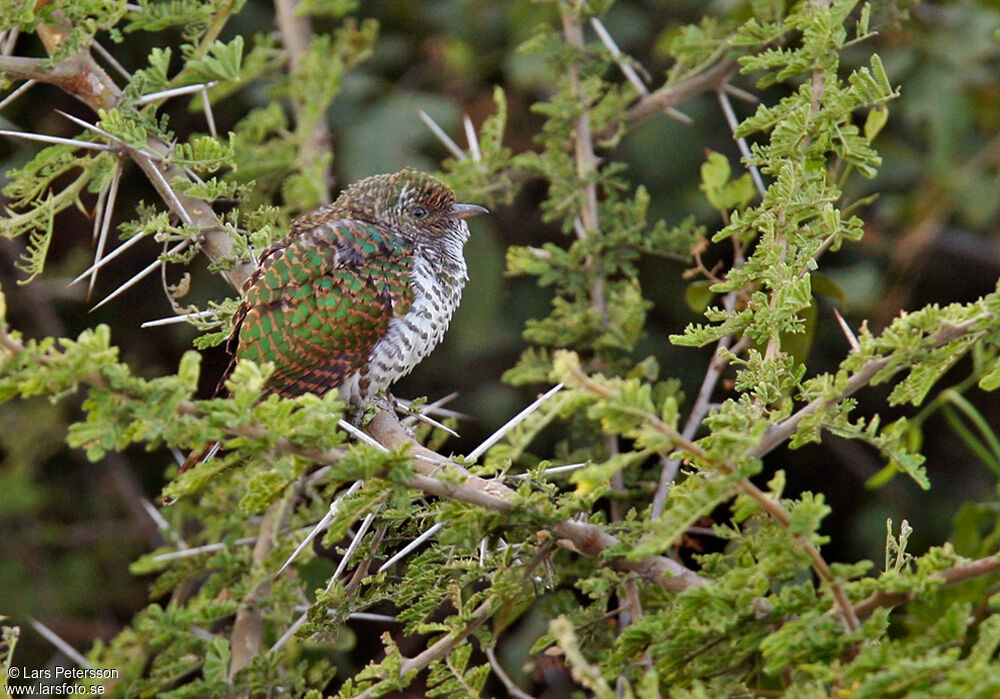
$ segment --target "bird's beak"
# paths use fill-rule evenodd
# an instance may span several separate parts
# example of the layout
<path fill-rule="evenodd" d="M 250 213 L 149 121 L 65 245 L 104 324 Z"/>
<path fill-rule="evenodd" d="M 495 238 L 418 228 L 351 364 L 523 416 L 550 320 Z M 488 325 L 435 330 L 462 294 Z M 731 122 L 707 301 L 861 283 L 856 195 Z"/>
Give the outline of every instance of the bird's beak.
<path fill-rule="evenodd" d="M 459 219 L 463 219 L 482 214 L 487 214 L 490 212 L 485 207 L 473 204 L 455 204 L 447 216 L 450 218 Z"/>

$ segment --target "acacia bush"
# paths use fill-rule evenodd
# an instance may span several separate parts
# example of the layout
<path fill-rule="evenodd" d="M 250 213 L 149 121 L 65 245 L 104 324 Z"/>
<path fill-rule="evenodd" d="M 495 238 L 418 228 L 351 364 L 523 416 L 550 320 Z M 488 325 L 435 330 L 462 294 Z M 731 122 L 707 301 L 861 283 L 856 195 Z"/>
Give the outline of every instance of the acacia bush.
<path fill-rule="evenodd" d="M 1000 385 L 1000 292 L 856 322 L 830 309 L 858 293 L 837 263 L 896 208 L 924 208 L 893 267 L 933 250 L 928 241 L 947 220 L 979 231 L 997 225 L 998 129 L 995 88 L 978 91 L 997 64 L 996 35 L 962 36 L 968 17 L 995 33 L 997 12 L 958 2 L 941 41 L 965 42 L 965 72 L 940 90 L 970 109 L 910 107 L 875 43 L 905 72 L 932 53 L 883 41 L 909 22 L 907 3 L 751 2 L 656 30 L 668 70 L 652 77 L 616 43 L 616 28 L 649 31 L 625 2 L 457 3 L 400 4 L 386 19 L 417 35 L 417 16 L 447 23 L 448 11 L 479 11 L 467 34 L 506 11 L 520 47 L 497 61 L 517 80 L 475 93 L 462 149 L 448 135 L 460 130 L 448 99 L 408 84 L 419 65 L 364 71 L 401 45 L 381 39 L 372 8 L 348 1 L 275 1 L 271 26 L 260 5 L 224 0 L 124 2 L 0 3 L 0 65 L 19 127 L 48 142 L 9 161 L 0 231 L 23 249 L 16 267 L 27 286 L 0 297 L 0 372 L 7 493 L 0 502 L 8 522 L 39 507 L 38 470 L 60 453 L 83 454 L 100 469 L 54 481 L 66 490 L 100 472 L 144 528 L 129 571 L 148 583 L 149 602 L 79 661 L 119 672 L 104 689 L 125 696 L 416 695 L 791 696 L 995 695 L 1000 692 L 1000 618 L 995 613 L 997 520 L 988 493 L 964 494 L 952 535 L 912 552 L 909 540 L 922 525 L 889 508 L 879 521 L 878 560 L 829 555 L 831 507 L 822 491 L 787 487 L 819 450 L 879 457 L 870 485 L 917 491 L 940 486 L 927 463 L 928 424 L 950 425 L 954 461 L 970 450 L 983 474 L 1000 472 L 1000 445 L 979 402 Z M 219 375 L 194 348 L 166 360 L 152 341 L 134 343 L 140 321 L 125 299 L 161 276 L 164 294 L 150 297 L 197 328 L 196 349 L 219 346 L 258 252 L 284 234 L 291 218 L 334 197 L 331 167 L 349 176 L 429 161 L 418 149 L 445 154 L 440 173 L 462 200 L 490 206 L 502 228 L 540 227 L 548 240 L 514 231 L 506 248 L 506 280 L 476 291 L 476 270 L 489 269 L 491 238 L 469 242 L 475 279 L 454 328 L 465 349 L 441 348 L 453 366 L 433 388 L 473 387 L 483 379 L 474 360 L 481 332 L 499 283 L 530 289 L 519 357 L 504 344 L 506 392 L 472 403 L 489 426 L 505 423 L 515 396 L 542 395 L 492 439 L 451 452 L 449 430 L 464 424 L 446 411 L 443 426 L 416 419 L 428 405 L 416 400 L 402 417 L 370 411 L 359 436 L 335 397 L 261 398 L 269 367 L 240 363 L 223 398 L 200 398 Z M 932 152 L 916 203 L 887 183 L 889 205 L 876 201 L 879 168 L 914 182 L 915 160 L 894 134 L 891 166 L 876 149 L 893 123 L 895 108 L 930 114 Z M 653 169 L 677 167 L 659 154 L 652 124 L 693 119 L 727 127 L 674 145 L 696 177 L 673 194 Z M 423 48 L 452 71 L 423 77 L 446 93 L 476 81 L 475 37 L 444 30 Z M 120 277 L 101 309 L 125 308 L 102 324 L 80 313 L 46 316 L 60 302 L 84 309 L 44 284 L 79 275 L 99 290 L 107 276 Z M 172 457 L 216 439 L 225 445 L 216 457 L 178 476 Z M 0 664 L 20 666 L 25 627 L 4 630 Z M 25 108 L 20 86 L 44 92 L 69 120 Z M 45 582 L 64 593 L 101 569 L 93 562 Z M 694 308 L 698 320 L 659 331 L 670 305 Z M 4 572 L 15 602 L 34 595 L 15 574 Z M 70 236 L 94 244 L 96 276 Z M 145 511 L 142 489 L 172 504 Z M 886 299 L 913 300 L 898 283 Z M 644 149 L 646 170 L 628 167 Z M 21 332 L 21 317 L 43 332 Z"/>

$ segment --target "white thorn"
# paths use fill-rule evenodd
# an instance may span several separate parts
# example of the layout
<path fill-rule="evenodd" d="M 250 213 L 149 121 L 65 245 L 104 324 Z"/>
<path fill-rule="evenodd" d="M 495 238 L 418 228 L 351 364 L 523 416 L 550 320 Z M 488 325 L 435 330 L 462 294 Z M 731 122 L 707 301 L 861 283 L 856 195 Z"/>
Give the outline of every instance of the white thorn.
<path fill-rule="evenodd" d="M 14 90 L 5 98 L 0 103 L 0 110 L 1 110 L 20 96 L 36 84 L 39 82 L 35 79 L 30 79 Z"/>
<path fill-rule="evenodd" d="M 457 145 L 425 111 L 421 110 L 417 110 L 421 119 L 430 129 L 453 155 L 460 161 L 468 160 L 468 157 Z"/>
<path fill-rule="evenodd" d="M 216 80 L 211 82 L 185 86 L 160 91 L 144 95 L 133 102 L 133 105 L 138 106 L 161 99 L 168 99 L 177 96 L 189 94 L 205 90 L 218 84 Z"/>
<path fill-rule="evenodd" d="M 163 259 L 158 259 L 120 286 L 112 293 L 90 309 L 91 312 L 106 304 L 156 270 L 160 265 L 164 264 Z M 167 255 L 175 254 L 181 251 L 190 244 L 191 240 L 184 240 L 176 246 L 163 253 Z"/>
<path fill-rule="evenodd" d="M 359 489 L 363 484 L 363 480 L 358 480 L 345 492 L 333 500 L 329 507 L 328 511 L 324 516 L 310 531 L 305 538 L 297 547 L 277 572 L 274 577 L 278 577 L 298 556 L 329 523 L 336 515 L 339 510 L 341 503 Z"/>
<path fill-rule="evenodd" d="M 464 115 L 463 120 L 464 127 L 467 140 L 473 161 L 478 162 L 482 161 L 482 155 L 477 135 L 472 122 L 468 115 Z"/>
<path fill-rule="evenodd" d="M 438 522 L 421 534 L 379 567 L 376 573 L 381 573 L 406 556 L 425 541 L 435 535 L 444 526 L 444 522 Z"/>
<path fill-rule="evenodd" d="M 338 419 L 338 424 L 340 427 L 359 440 L 382 451 L 389 451 L 389 450 L 367 434 L 350 423 L 342 419 Z"/>
<path fill-rule="evenodd" d="M 95 264 L 88 268 L 67 285 L 70 286 L 81 281 L 93 272 L 107 264 L 148 234 L 148 232 L 141 232 L 121 245 L 106 256 L 102 258 L 99 264 Z"/>
<path fill-rule="evenodd" d="M 336 570 L 329 582 L 326 588 L 328 592 L 343 572 L 367 531 L 376 516 L 376 512 L 370 512 L 365 518 L 362 523 L 347 549 Z"/>
<path fill-rule="evenodd" d="M 861 348 L 856 336 L 840 313 L 836 307 L 834 307 L 833 311 L 840 326 L 849 343 L 851 349 L 856 351 Z"/>
<path fill-rule="evenodd" d="M 98 266 L 104 252 L 120 181 L 123 168 L 121 158 L 116 164 L 107 196 L 101 211 L 101 228 L 95 253 L 95 260 L 88 287 L 87 298 L 89 299 L 96 281 Z"/>
<path fill-rule="evenodd" d="M 510 420 L 468 455 L 467 459 L 473 462 L 477 460 L 482 454 L 502 438 L 505 434 L 538 408 L 542 404 L 558 392 L 563 388 L 563 384 L 559 383 L 540 397 Z"/>
<path fill-rule="evenodd" d="M 177 551 L 169 552 L 155 556 L 150 559 L 155 562 L 163 562 L 171 560 L 176 560 L 225 549 L 230 544 L 222 543 L 214 543 L 200 546 L 182 549 Z M 252 544 L 256 542 L 256 537 L 247 537 L 236 540 L 231 544 L 234 546 L 242 546 Z"/>
<path fill-rule="evenodd" d="M 98 43 L 92 40 L 91 45 L 115 70 L 119 72 L 126 81 L 130 81 L 132 79 L 132 75 L 115 59 L 113 55 L 105 49 Z"/>
<path fill-rule="evenodd" d="M 63 144 L 92 150 L 118 152 L 117 148 L 106 144 L 94 143 L 72 139 L 18 131 L 4 130 L 0 130 L 0 136 L 6 136 L 22 138 L 26 140 L 31 140 L 56 144 Z"/>
<path fill-rule="evenodd" d="M 579 462 L 577 463 L 569 464 L 547 468 L 541 474 L 545 476 L 576 470 L 587 465 L 588 462 Z M 522 479 L 527 478 L 532 474 L 526 473 L 522 473 L 509 476 L 509 478 L 516 479 Z"/>
<path fill-rule="evenodd" d="M 203 311 L 188 313 L 144 322 L 139 326 L 142 328 L 147 328 L 172 324 L 184 322 L 190 319 L 212 317 L 218 313 L 214 310 L 207 310 Z"/>
<path fill-rule="evenodd" d="M 33 618 L 29 617 L 29 621 L 36 631 L 52 644 L 71 660 L 78 665 L 85 668 L 93 668 L 92 663 L 78 651 L 45 625 Z"/>

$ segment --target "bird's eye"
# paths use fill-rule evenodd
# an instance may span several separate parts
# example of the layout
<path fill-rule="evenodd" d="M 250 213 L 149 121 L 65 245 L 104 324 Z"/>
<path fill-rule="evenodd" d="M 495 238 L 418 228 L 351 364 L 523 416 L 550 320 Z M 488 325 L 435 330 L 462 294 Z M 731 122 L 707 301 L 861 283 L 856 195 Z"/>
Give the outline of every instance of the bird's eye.
<path fill-rule="evenodd" d="M 411 213 L 414 218 L 419 220 L 424 218 L 428 215 L 428 211 L 424 206 L 416 205 L 411 209 Z"/>

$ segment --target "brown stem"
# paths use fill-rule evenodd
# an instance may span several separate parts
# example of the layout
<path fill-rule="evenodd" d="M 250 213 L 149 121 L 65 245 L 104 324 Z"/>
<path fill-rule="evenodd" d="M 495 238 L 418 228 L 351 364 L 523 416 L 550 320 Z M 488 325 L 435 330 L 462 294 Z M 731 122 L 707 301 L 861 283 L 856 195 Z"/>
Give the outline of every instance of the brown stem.
<path fill-rule="evenodd" d="M 288 59 L 290 74 L 300 71 L 303 57 L 308 49 L 312 28 L 309 18 L 295 15 L 296 4 L 291 0 L 274 0 L 277 24 Z M 331 136 L 326 122 L 325 115 L 321 115 L 311 129 L 299 151 L 302 172 L 310 172 L 314 164 L 331 151 Z M 331 200 L 331 194 L 327 179 L 323 178 L 319 183 L 321 204 L 328 204 Z M 292 108 L 297 122 L 302 122 L 305 106 L 302 99 L 293 99 Z"/>
<path fill-rule="evenodd" d="M 944 586 L 948 586 L 983 576 L 1000 572 L 1000 556 L 990 556 L 960 564 L 952 568 L 935 573 L 931 576 L 931 580 L 940 580 Z M 908 592 L 898 592 L 876 591 L 868 597 L 854 605 L 853 609 L 857 617 L 862 621 L 867 619 L 879 608 L 892 608 L 906 603 L 914 599 L 914 593 Z"/>
<path fill-rule="evenodd" d="M 473 612 L 472 616 L 463 628 L 445 636 L 414 657 L 404 659 L 401 664 L 398 677 L 405 679 L 410 675 L 426 668 L 434 661 L 447 655 L 488 620 L 491 614 L 491 601 L 485 601 Z M 383 694 L 381 687 L 382 681 L 355 695 L 357 699 L 368 699 Z"/>
<path fill-rule="evenodd" d="M 270 575 L 264 574 L 250 592 L 241 600 L 232 629 L 230 642 L 231 650 L 231 657 L 228 676 L 230 683 L 239 671 L 249 665 L 254 657 L 260 652 L 263 636 L 263 615 L 259 604 L 270 595 L 272 579 Z M 284 509 L 285 502 L 280 500 L 271 504 L 263 516 L 253 552 L 253 570 L 259 571 L 263 566 L 273 547 L 280 511 Z"/>
<path fill-rule="evenodd" d="M 703 71 L 675 85 L 663 87 L 637 101 L 625 114 L 624 122 L 627 129 L 632 129 L 646 119 L 706 92 L 713 92 L 729 81 L 739 68 L 739 64 L 733 59 L 724 59 Z M 618 122 L 611 125 L 597 136 L 600 140 L 612 137 L 622 123 Z"/>

